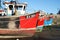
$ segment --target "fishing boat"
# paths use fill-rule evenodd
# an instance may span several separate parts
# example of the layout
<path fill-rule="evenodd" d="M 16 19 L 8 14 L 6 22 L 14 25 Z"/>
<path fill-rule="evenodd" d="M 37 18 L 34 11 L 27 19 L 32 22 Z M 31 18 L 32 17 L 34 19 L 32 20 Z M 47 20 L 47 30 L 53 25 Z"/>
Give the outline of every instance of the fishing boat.
<path fill-rule="evenodd" d="M 14 0 L 15 1 L 11 0 L 10 2 L 6 1 L 3 2 L 5 3 L 3 3 L 5 7 L 4 6 L 4 11 L 3 9 L 1 10 L 0 8 L 0 38 L 18 38 L 25 37 L 29 37 L 33 36 L 36 30 L 36 25 L 38 18 L 40 12 L 38 11 L 32 14 L 27 14 L 25 10 L 27 5 L 26 3 L 18 3 Z M 1 4 L 1 0 L 0 0 L 0 2 Z M 15 36 L 14 37 L 14 35 L 15 35 Z"/>
<path fill-rule="evenodd" d="M 26 9 L 27 4 L 25 3 L 18 3 L 14 0 L 9 1 L 11 2 L 6 1 L 5 0 L 3 4 L 5 5 L 4 10 L 3 9 L 1 10 L 0 8 L 0 38 L 17 38 L 28 37 L 32 37 L 35 33 L 38 26 L 40 27 L 41 25 L 45 26 L 44 25 L 45 16 L 43 15 L 41 15 L 40 11 L 37 11 L 33 13 L 29 14 L 27 14 L 25 9 Z M 1 0 L 0 0 L 0 4 L 1 4 Z"/>

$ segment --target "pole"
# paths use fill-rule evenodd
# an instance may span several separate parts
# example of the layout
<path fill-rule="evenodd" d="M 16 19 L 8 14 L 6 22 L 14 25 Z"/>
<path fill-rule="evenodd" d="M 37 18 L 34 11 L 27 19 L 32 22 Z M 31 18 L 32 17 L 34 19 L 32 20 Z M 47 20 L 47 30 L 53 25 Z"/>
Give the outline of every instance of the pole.
<path fill-rule="evenodd" d="M 2 9 L 1 2 L 1 0 L 0 1 L 0 9 Z"/>
<path fill-rule="evenodd" d="M 1 8 L 1 0 L 0 1 L 0 10 Z"/>

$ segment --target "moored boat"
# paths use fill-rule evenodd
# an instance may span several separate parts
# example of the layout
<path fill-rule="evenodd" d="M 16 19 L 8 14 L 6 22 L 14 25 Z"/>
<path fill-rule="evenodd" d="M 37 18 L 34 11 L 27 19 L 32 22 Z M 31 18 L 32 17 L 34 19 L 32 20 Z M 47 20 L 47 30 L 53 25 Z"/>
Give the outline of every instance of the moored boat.
<path fill-rule="evenodd" d="M 19 36 L 23 36 L 23 37 L 27 36 L 27 37 L 30 37 L 33 36 L 35 33 L 36 32 L 36 25 L 39 15 L 40 12 L 39 11 L 32 14 L 29 14 L 28 15 L 26 14 L 25 9 L 27 4 L 26 3 L 16 3 L 16 1 L 10 1 L 10 2 L 6 1 L 4 3 L 5 6 L 7 6 L 4 9 L 3 13 L 1 12 L 1 15 L 0 15 L 0 35 L 2 35 L 3 36 L 6 35 L 6 36 L 9 36 L 9 35 L 12 36 L 12 35 L 19 35 Z M 7 37 L 8 39 L 9 37 Z M 12 39 L 13 37 L 11 37 Z M 1 0 L 0 0 L 1 1 Z M 2 15 L 3 14 L 3 15 Z M 5 38 L 5 37 L 4 37 Z"/>
<path fill-rule="evenodd" d="M 26 3 L 16 3 L 16 1 L 12 1 L 8 2 L 9 1 L 4 1 L 4 3 L 5 7 L 3 11 L 0 12 L 1 13 L 0 18 L 0 33 L 2 36 L 6 35 L 10 36 L 8 35 L 12 36 L 13 35 L 17 35 L 25 37 L 25 36 L 30 37 L 34 35 L 36 31 L 37 27 L 38 26 L 39 26 L 43 25 L 44 27 L 44 22 L 45 18 L 44 17 L 43 18 L 44 14 L 41 18 L 40 11 L 35 12 L 31 14 L 27 14 L 25 10 L 25 9 L 27 5 Z M 5 38 L 5 37 L 4 36 L 4 38 Z"/>

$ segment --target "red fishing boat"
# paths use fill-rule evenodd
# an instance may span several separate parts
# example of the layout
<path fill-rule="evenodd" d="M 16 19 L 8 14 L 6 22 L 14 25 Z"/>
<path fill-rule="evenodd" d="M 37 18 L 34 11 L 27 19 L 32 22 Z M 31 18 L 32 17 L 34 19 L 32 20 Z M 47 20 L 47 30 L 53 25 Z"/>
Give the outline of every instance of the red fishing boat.
<path fill-rule="evenodd" d="M 9 1 L 4 1 L 4 3 L 3 3 L 5 6 L 3 12 L 4 13 L 0 12 L 1 13 L 0 18 L 0 38 L 18 38 L 27 37 L 31 37 L 35 34 L 36 30 L 37 23 L 40 12 L 40 11 L 35 12 L 31 14 L 27 14 L 25 10 L 27 4 L 25 3 L 16 3 L 16 1 L 12 1 L 8 2 Z M 1 0 L 0 1 L 1 3 Z"/>
<path fill-rule="evenodd" d="M 41 27 L 39 26 L 44 26 L 44 19 L 45 21 L 44 15 L 39 15 L 41 14 L 40 11 L 35 12 L 31 14 L 27 14 L 25 10 L 25 9 L 27 5 L 26 3 L 17 3 L 16 1 L 12 1 L 8 2 L 9 1 L 4 1 L 4 3 L 3 3 L 5 6 L 3 12 L 4 13 L 0 12 L 1 13 L 0 16 L 0 38 L 17 38 L 28 37 L 32 37 L 35 33 L 38 26 Z M 1 3 L 1 0 L 0 1 Z"/>

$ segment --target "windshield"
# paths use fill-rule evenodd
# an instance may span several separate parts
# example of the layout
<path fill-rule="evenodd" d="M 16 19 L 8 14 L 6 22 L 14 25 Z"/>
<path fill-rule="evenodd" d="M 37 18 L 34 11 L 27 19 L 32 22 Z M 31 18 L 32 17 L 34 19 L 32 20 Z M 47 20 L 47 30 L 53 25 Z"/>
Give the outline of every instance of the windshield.
<path fill-rule="evenodd" d="M 22 10 L 23 6 L 16 6 L 17 10 Z"/>

